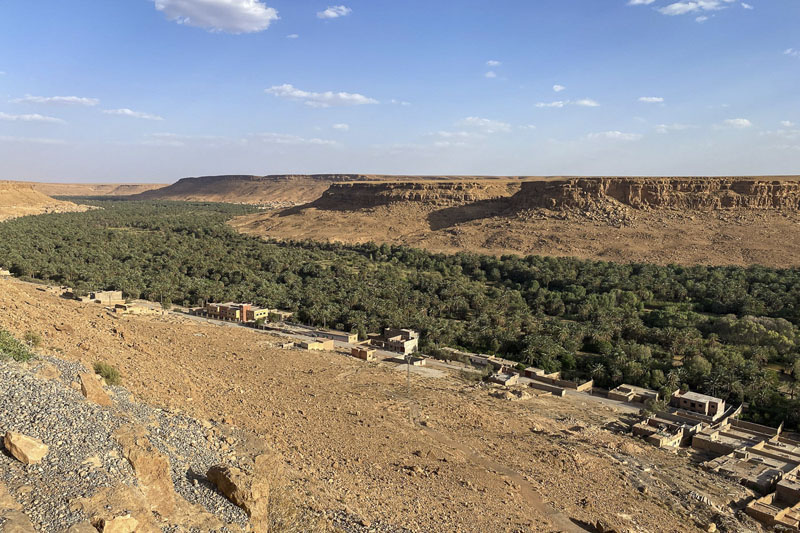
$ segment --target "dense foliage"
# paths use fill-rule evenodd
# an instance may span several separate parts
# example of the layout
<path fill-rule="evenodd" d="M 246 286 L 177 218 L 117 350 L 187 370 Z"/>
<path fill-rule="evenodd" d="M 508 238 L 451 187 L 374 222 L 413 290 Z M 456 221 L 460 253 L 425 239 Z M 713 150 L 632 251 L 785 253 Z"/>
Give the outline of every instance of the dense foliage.
<path fill-rule="evenodd" d="M 0 328 L 0 360 L 11 359 L 21 362 L 27 361 L 34 357 L 34 355 L 27 346 L 18 340 L 12 335 L 4 329 Z"/>
<path fill-rule="evenodd" d="M 443 255 L 397 246 L 369 244 L 354 246 L 308 242 L 269 242 L 238 234 L 224 223 L 229 217 L 252 211 L 251 207 L 216 204 L 97 202 L 103 208 L 89 212 L 26 217 L 0 224 L 0 264 L 19 276 L 51 280 L 85 292 L 91 289 L 121 289 L 130 297 L 194 306 L 207 301 L 235 300 L 294 310 L 299 321 L 365 333 L 388 325 L 419 328 L 427 351 L 446 345 L 502 355 L 569 376 L 591 377 L 607 388 L 626 382 L 658 389 L 674 389 L 682 385 L 749 405 L 750 418 L 774 425 L 785 419 L 791 428 L 800 425 L 800 331 L 800 271 L 763 268 L 658 266 L 645 264 L 619 264 L 563 258 L 503 256 L 499 258 L 466 253 Z"/>

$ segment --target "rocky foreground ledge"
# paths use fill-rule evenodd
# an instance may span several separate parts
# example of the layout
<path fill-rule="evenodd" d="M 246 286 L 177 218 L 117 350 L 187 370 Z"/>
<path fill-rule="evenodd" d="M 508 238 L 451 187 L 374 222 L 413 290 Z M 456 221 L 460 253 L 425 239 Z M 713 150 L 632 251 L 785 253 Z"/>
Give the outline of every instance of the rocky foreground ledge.
<path fill-rule="evenodd" d="M 203 532 L 269 532 L 277 533 L 332 532 L 404 533 L 402 529 L 383 524 L 366 524 L 358 517 L 345 512 L 308 510 L 295 500 L 291 488 L 282 476 L 282 460 L 265 448 L 260 439 L 228 425 L 225 421 L 201 420 L 136 402 L 124 387 L 109 385 L 79 364 L 45 356 L 28 363 L 0 360 L 0 531 L 7 533 L 50 532 L 60 533 Z"/>

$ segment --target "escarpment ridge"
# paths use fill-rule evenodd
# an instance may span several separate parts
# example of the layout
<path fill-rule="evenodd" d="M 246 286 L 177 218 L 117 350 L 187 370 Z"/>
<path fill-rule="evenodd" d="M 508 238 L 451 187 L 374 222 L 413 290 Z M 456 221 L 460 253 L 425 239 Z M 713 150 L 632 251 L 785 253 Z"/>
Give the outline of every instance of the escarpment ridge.
<path fill-rule="evenodd" d="M 421 247 L 440 252 L 469 251 L 501 255 L 507 253 L 553 255 L 626 262 L 738 265 L 759 264 L 778 267 L 794 267 L 800 263 L 800 177 L 674 177 L 670 178 L 630 177 L 555 177 L 547 178 L 466 179 L 393 182 L 360 181 L 332 183 L 318 199 L 299 206 L 240 217 L 231 223 L 242 232 L 274 238 L 303 239 L 357 243 L 373 241 Z"/>

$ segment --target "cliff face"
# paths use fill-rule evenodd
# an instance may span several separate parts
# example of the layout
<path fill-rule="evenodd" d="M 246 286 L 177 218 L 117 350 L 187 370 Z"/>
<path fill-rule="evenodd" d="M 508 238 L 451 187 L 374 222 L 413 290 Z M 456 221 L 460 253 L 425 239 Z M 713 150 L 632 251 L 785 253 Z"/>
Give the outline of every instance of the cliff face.
<path fill-rule="evenodd" d="M 0 181 L 0 221 L 21 216 L 57 212 L 86 211 L 85 207 L 76 205 L 70 202 L 58 201 L 35 190 L 30 183 L 7 181 Z"/>
<path fill-rule="evenodd" d="M 542 207 L 552 209 L 572 208 L 589 209 L 605 202 L 616 202 L 635 209 L 679 209 L 684 210 L 755 209 L 800 210 L 800 181 L 784 179 L 729 178 L 571 178 L 557 181 L 534 181 L 522 183 L 521 189 L 512 202 L 517 209 Z"/>

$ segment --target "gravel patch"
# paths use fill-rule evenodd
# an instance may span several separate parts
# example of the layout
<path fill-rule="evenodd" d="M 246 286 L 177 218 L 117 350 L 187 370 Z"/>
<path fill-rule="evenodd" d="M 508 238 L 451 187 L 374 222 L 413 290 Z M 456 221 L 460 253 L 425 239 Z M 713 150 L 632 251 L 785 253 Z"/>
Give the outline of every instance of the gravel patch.
<path fill-rule="evenodd" d="M 169 457 L 175 491 L 191 503 L 199 504 L 225 522 L 245 526 L 248 521 L 246 514 L 217 491 L 205 480 L 204 475 L 210 466 L 229 460 L 226 443 L 219 440 L 213 424 L 135 402 L 123 387 L 107 387 L 114 395 L 115 405 L 107 409 L 86 401 L 69 383 L 78 380 L 78 374 L 87 370 L 80 364 L 49 357 L 43 357 L 27 365 L 0 360 L 0 433 L 11 430 L 40 439 L 50 447 L 47 457 L 39 465 L 25 465 L 10 456 L 3 447 L 0 457 L 0 482 L 5 483 L 39 532 L 63 531 L 73 524 L 87 519 L 82 513 L 70 509 L 70 502 L 77 498 L 90 497 L 102 488 L 121 484 L 136 485 L 135 475 L 111 433 L 121 425 L 132 422 L 144 425 L 150 432 L 150 440 L 157 449 Z M 36 372 L 46 363 L 54 366 L 62 373 L 59 379 L 49 380 L 37 377 Z"/>

